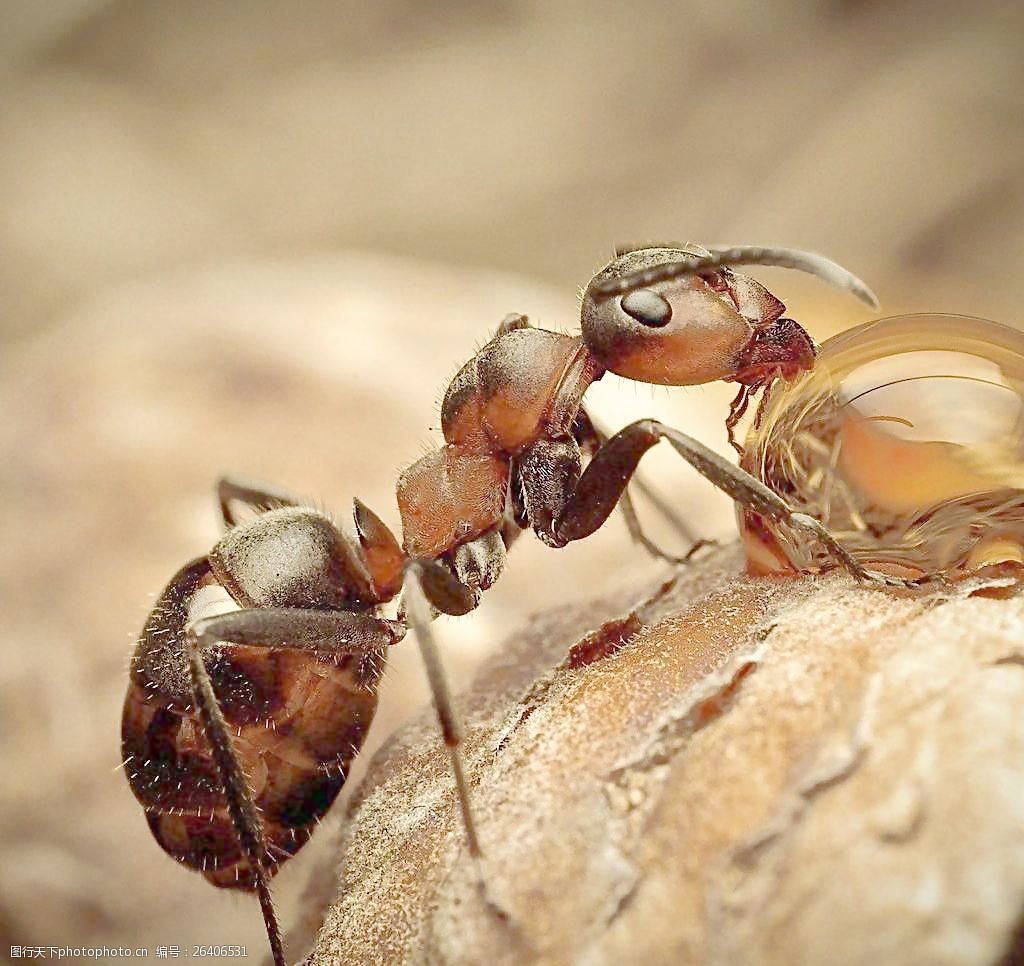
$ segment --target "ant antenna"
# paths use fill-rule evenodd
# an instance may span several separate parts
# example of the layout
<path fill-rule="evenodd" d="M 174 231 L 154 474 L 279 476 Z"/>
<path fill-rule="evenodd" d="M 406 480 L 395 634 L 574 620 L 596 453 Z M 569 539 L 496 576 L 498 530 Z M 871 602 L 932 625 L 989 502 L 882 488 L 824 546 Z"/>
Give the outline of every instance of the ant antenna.
<path fill-rule="evenodd" d="M 865 282 L 835 262 L 818 254 L 795 249 L 742 246 L 713 250 L 705 255 L 694 255 L 672 262 L 628 274 L 620 278 L 607 279 L 595 285 L 592 291 L 596 299 L 601 301 L 616 295 L 688 274 L 700 274 L 718 267 L 733 265 L 760 265 L 789 268 L 815 275 L 836 287 L 849 292 L 872 308 L 878 308 L 879 304 L 877 298 Z"/>

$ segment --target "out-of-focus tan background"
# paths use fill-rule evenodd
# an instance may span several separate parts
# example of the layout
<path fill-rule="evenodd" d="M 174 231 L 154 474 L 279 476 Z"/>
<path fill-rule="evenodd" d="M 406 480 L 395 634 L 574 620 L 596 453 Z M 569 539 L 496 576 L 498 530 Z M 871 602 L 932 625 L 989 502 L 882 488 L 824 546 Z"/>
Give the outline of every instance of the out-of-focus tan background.
<path fill-rule="evenodd" d="M 209 484 L 224 469 L 278 482 L 345 514 L 355 493 L 394 523 L 393 478 L 431 442 L 444 382 L 509 310 L 555 329 L 574 325 L 575 293 L 620 242 L 680 240 L 785 244 L 822 250 L 870 280 L 888 312 L 943 309 L 1022 324 L 1024 233 L 1024 12 L 1018 4 L 805 1 L 780 3 L 448 2 L 291 0 L 271 5 L 228 0 L 9 0 L 0 9 L 0 604 L 0 956 L 16 945 L 142 946 L 241 943 L 262 956 L 263 930 L 254 902 L 216 892 L 158 851 L 116 765 L 126 654 L 154 594 L 183 560 L 206 551 L 218 533 Z M 614 522 L 590 540 L 556 554 L 522 540 L 504 579 L 473 618 L 443 625 L 446 648 L 459 681 L 527 612 L 596 593 L 633 571 L 649 567 Z M 606 424 L 657 414 L 722 447 L 727 387 L 658 392 L 606 379 L 592 394 Z M 867 317 L 862 307 L 804 278 L 768 271 L 762 276 L 819 339 Z M 729 535 L 731 508 L 661 453 L 647 473 L 707 535 Z M 412 642 L 395 655 L 371 744 L 377 745 L 425 696 Z M 279 876 L 284 923 L 296 922 L 304 880 L 331 861 L 330 830 Z"/>

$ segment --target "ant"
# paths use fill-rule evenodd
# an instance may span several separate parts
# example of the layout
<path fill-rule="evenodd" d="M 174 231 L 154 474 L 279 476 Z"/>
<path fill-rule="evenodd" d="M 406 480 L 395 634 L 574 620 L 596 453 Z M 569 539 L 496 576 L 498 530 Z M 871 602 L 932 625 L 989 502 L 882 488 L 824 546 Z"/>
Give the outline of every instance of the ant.
<path fill-rule="evenodd" d="M 590 281 L 581 301 L 582 335 L 571 336 L 533 328 L 524 316 L 508 315 L 493 338 L 454 376 L 442 403 L 443 445 L 404 470 L 396 484 L 404 544 L 359 500 L 354 501 L 354 538 L 343 532 L 324 514 L 278 492 L 223 478 L 217 488 L 226 531 L 209 553 L 188 563 L 171 579 L 146 622 L 132 659 L 121 734 L 127 776 L 156 840 L 169 854 L 218 886 L 257 892 L 275 964 L 286 962 L 268 883 L 281 864 L 300 849 L 337 796 L 373 718 L 386 650 L 413 629 L 419 642 L 453 775 L 470 857 L 479 864 L 482 855 L 460 751 L 461 729 L 430 625 L 437 614 L 462 615 L 473 609 L 502 572 L 508 546 L 526 528 L 554 549 L 591 535 L 619 505 L 633 537 L 655 556 L 678 563 L 644 536 L 626 490 L 644 453 L 663 439 L 711 482 L 746 507 L 823 543 L 838 564 L 861 582 L 897 586 L 906 582 L 866 571 L 819 521 L 792 511 L 777 493 L 696 440 L 653 419 L 638 420 L 609 437 L 597 429 L 582 406 L 583 394 L 606 372 L 645 383 L 681 386 L 724 380 L 740 385 L 727 420 L 730 439 L 752 396 L 778 378 L 790 379 L 813 366 L 817 347 L 799 323 L 782 316 L 786 306 L 758 282 L 728 266 L 769 265 L 809 271 L 875 305 L 871 291 L 851 273 L 819 255 L 787 249 L 742 247 L 711 251 L 690 246 L 624 249 Z M 190 603 L 204 586 L 220 586 L 240 609 L 201 619 L 190 618 Z M 396 617 L 384 617 L 381 607 L 402 593 Z M 255 513 L 236 517 L 239 504 Z"/>

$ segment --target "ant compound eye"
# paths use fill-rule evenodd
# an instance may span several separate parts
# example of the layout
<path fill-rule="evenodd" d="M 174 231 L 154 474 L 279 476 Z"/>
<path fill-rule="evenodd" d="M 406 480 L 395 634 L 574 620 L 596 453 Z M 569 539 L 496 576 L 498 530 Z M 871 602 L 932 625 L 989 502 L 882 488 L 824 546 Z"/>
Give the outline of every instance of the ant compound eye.
<path fill-rule="evenodd" d="M 672 308 L 670 303 L 658 293 L 650 289 L 638 289 L 625 294 L 620 301 L 620 306 L 625 313 L 645 326 L 658 328 L 667 325 L 672 317 Z"/>
<path fill-rule="evenodd" d="M 818 518 L 866 566 L 900 576 L 943 575 L 956 579 L 988 566 L 1024 581 L 1024 334 L 995 323 L 974 318 L 926 314 L 897 317 L 866 324 L 825 342 L 815 367 L 790 384 L 776 383 L 766 401 L 762 418 L 749 436 L 742 465 L 789 501 L 795 510 Z M 831 564 L 820 550 L 773 521 L 745 510 L 741 523 L 749 558 L 755 569 L 776 569 L 787 564 L 810 572 Z"/>

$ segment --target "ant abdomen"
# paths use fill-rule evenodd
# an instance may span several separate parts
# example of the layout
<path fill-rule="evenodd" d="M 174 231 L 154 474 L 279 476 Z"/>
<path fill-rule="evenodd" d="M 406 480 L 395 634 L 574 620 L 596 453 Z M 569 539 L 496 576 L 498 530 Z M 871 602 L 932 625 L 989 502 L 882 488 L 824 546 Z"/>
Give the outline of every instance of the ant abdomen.
<path fill-rule="evenodd" d="M 285 607 L 325 605 L 354 592 L 353 581 L 330 584 L 325 575 L 336 577 L 349 566 L 359 567 L 359 551 L 315 511 L 274 510 L 227 532 L 210 556 L 189 563 L 172 579 L 150 614 L 134 654 L 123 717 L 122 748 L 131 788 L 145 810 L 152 835 L 169 854 L 221 887 L 253 889 L 257 876 L 240 843 L 223 792 L 223 779 L 194 700 L 188 665 L 189 607 L 201 587 L 220 584 L 243 606 L 265 599 Z M 238 760 L 263 823 L 268 856 L 267 875 L 303 845 L 342 787 L 351 761 L 359 751 L 376 709 L 376 687 L 384 664 L 379 651 L 346 655 L 311 649 L 278 649 L 234 643 L 205 649 L 202 657 Z M 291 540 L 292 571 L 259 564 L 268 549 L 285 550 Z"/>
<path fill-rule="evenodd" d="M 289 716 L 287 699 L 278 694 L 279 716 L 242 724 L 225 706 L 223 714 L 234 735 L 233 746 L 261 814 L 270 859 L 266 871 L 271 874 L 308 840 L 315 822 L 325 814 L 343 786 L 350 761 L 361 745 L 377 704 L 374 691 L 364 686 L 365 672 L 318 661 L 314 655 L 291 655 L 285 675 L 300 686 L 293 692 L 307 694 L 312 702 Z M 256 874 L 245 857 L 226 806 L 212 750 L 204 735 L 197 711 L 179 714 L 137 682 L 132 683 L 125 705 L 122 736 L 131 787 L 145 808 L 148 824 L 156 840 L 172 857 L 202 873 L 213 885 L 252 890 Z M 228 677 L 244 691 L 252 687 L 251 679 L 243 683 L 242 664 L 235 653 L 230 661 L 217 661 L 209 670 L 219 694 L 227 692 L 222 683 Z M 307 725 L 318 710 L 332 706 L 344 708 L 345 726 L 331 733 L 320 723 L 311 732 Z M 337 725 L 337 712 L 328 719 Z"/>
<path fill-rule="evenodd" d="M 265 512 L 228 530 L 210 553 L 211 566 L 219 583 L 243 606 L 268 607 L 279 606 L 348 609 L 370 606 L 374 601 L 370 577 L 361 552 L 323 513 L 305 507 L 283 507 Z"/>

